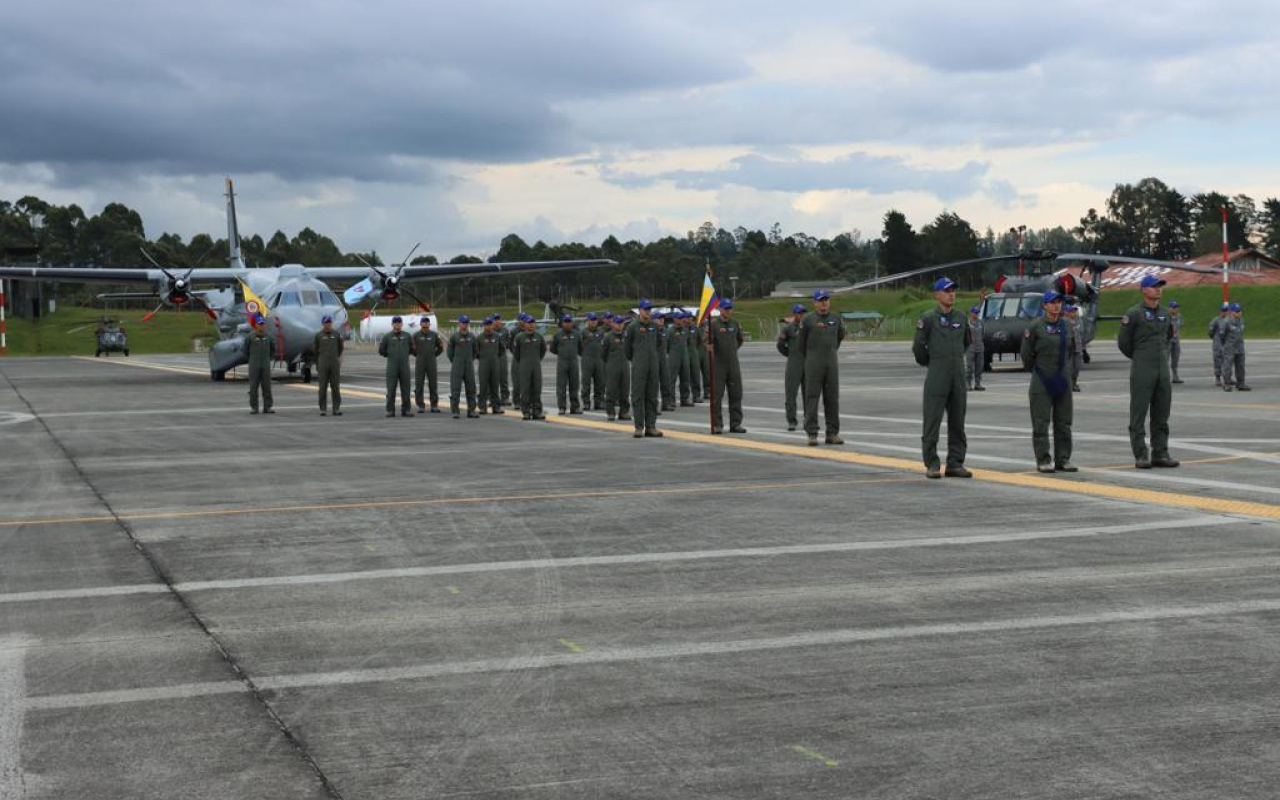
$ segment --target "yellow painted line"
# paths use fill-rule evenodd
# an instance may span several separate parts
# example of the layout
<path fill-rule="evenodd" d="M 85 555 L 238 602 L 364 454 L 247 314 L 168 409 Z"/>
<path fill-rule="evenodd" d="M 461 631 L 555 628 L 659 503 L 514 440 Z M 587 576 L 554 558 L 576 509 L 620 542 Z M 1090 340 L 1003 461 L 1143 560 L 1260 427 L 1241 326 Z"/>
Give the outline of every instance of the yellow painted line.
<path fill-rule="evenodd" d="M 571 652 L 574 653 L 580 653 L 584 652 L 583 648 L 577 644 L 565 638 L 559 638 L 559 643 Z"/>
<path fill-rule="evenodd" d="M 795 744 L 790 747 L 791 750 L 802 755 L 822 763 L 829 768 L 834 768 L 838 766 L 839 762 L 818 752 L 799 744 Z"/>
<path fill-rule="evenodd" d="M 296 513 L 342 510 L 442 506 L 457 504 L 474 504 L 651 495 L 670 495 L 738 492 L 777 489 L 827 487 L 846 485 L 907 482 L 913 478 L 892 477 L 888 478 L 860 478 L 836 481 L 822 480 L 748 483 L 574 492 L 538 493 L 357 502 L 239 508 L 225 508 L 186 512 L 163 512 L 119 515 L 119 520 L 136 521 L 179 519 L 256 514 Z M 0 521 L 0 528 L 42 525 L 108 522 L 115 522 L 116 516 L 95 516 L 42 518 Z"/>
<path fill-rule="evenodd" d="M 449 593 L 456 595 L 461 593 L 461 591 L 458 587 L 454 586 L 447 586 L 446 588 Z"/>
<path fill-rule="evenodd" d="M 1191 495 L 1092 482 L 1048 477 L 1037 474 L 1011 473 L 985 469 L 971 469 L 975 481 L 1056 492 L 1091 496 L 1149 505 L 1246 516 L 1280 521 L 1280 505 Z M 920 474 L 923 482 L 923 466 L 919 462 L 826 447 L 802 447 L 754 440 L 733 436 L 702 434 L 665 430 L 665 438 L 784 455 L 789 455 Z M 550 423 L 615 432 L 632 432 L 630 426 L 574 418 L 548 417 Z"/>
<path fill-rule="evenodd" d="M 84 356 L 73 356 L 72 358 L 93 363 L 110 363 L 122 366 L 126 366 L 186 374 L 193 374 L 208 377 L 210 372 L 191 368 L 153 364 L 140 361 L 130 361 L 126 359 L 104 359 Z"/>

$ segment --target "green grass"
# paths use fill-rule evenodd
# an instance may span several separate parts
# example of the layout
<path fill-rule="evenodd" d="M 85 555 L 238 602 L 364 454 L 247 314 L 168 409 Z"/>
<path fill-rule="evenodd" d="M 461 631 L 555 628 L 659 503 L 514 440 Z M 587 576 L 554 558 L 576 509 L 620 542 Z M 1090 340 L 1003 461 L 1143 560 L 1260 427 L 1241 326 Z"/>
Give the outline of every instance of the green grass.
<path fill-rule="evenodd" d="M 10 355 L 92 355 L 95 349 L 94 329 L 102 311 L 67 307 L 38 320 L 8 319 Z M 126 328 L 132 354 L 192 352 L 194 339 L 215 340 L 217 335 L 207 317 L 197 312 L 160 312 L 149 323 L 141 323 L 144 310 L 112 312 Z M 916 291 L 882 291 L 836 296 L 832 302 L 836 312 L 878 311 L 888 319 L 911 320 L 935 304 L 931 297 Z M 1232 298 L 1244 306 L 1249 338 L 1268 338 L 1280 335 L 1280 286 L 1237 286 L 1232 289 Z M 1216 315 L 1221 298 L 1221 287 L 1205 286 L 1167 291 L 1164 300 L 1178 300 L 1185 316 L 1184 337 L 1191 339 L 1205 339 L 1209 320 Z M 773 341 L 778 319 L 788 315 L 796 299 L 741 299 L 735 312 L 750 337 L 758 341 Z M 463 313 L 476 320 L 497 310 L 509 321 L 518 313 L 514 305 L 495 308 L 443 307 L 435 309 L 444 328 Z M 1119 316 L 1140 300 L 1138 291 L 1107 291 L 1102 294 L 1101 314 Z M 583 309 L 630 308 L 635 300 L 597 301 Z M 1100 323 L 1098 338 L 1115 338 L 1117 322 Z M 959 294 L 956 304 L 964 309 L 978 302 L 977 292 Z M 906 324 L 889 339 L 910 339 L 912 326 Z M 526 311 L 541 317 L 541 303 L 527 304 Z M 353 324 L 357 324 L 362 308 L 352 309 Z M 396 309 L 403 314 L 418 313 L 413 308 Z M 393 309 L 379 308 L 379 313 L 393 313 Z M 654 298 L 655 303 L 667 304 L 664 299 Z"/>

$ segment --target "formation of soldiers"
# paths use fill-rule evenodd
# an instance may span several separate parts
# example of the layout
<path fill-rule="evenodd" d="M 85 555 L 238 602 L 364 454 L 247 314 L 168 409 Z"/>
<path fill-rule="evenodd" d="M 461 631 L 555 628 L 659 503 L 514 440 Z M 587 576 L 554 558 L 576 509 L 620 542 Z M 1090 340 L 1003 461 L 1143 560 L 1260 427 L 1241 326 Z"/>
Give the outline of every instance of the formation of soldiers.
<path fill-rule="evenodd" d="M 665 314 L 643 299 L 635 316 L 588 313 L 582 326 L 565 314 L 548 342 L 531 315 L 520 314 L 514 327 L 506 327 L 498 314 L 483 318 L 478 334 L 464 314 L 446 343 L 424 315 L 419 331 L 409 336 L 398 316 L 377 348 L 386 361 L 386 416 L 394 417 L 398 392 L 401 417 L 440 412 L 438 356 L 445 355 L 449 363 L 449 405 L 453 418 L 461 418 L 464 397 L 468 419 L 514 407 L 525 420 L 542 420 L 542 362 L 549 351 L 555 358 L 555 397 L 560 415 L 604 411 L 608 420 L 633 421 L 635 438 L 663 436 L 656 423 L 661 413 L 710 401 L 712 434 L 724 434 L 726 397 L 729 433 L 744 433 L 743 382 L 738 354 L 746 338 L 729 299 L 720 304 L 720 314 L 695 325 L 694 314 L 681 310 Z M 912 345 L 913 358 L 924 367 L 922 457 L 928 478 L 972 477 L 965 465 L 967 391 L 983 391 L 984 350 L 980 308 L 955 309 L 956 283 L 943 277 L 932 285 L 937 306 L 918 318 Z M 1117 346 L 1130 361 L 1130 439 L 1137 469 L 1179 467 L 1168 451 L 1171 384 L 1179 382 L 1181 314 L 1177 301 L 1160 306 L 1165 281 L 1150 275 L 1141 280 L 1142 301 L 1122 316 Z M 1043 473 L 1079 471 L 1072 463 L 1073 392 L 1078 392 L 1084 345 L 1079 309 L 1051 290 L 1041 297 L 1043 312 L 1024 332 L 1019 358 L 1031 374 L 1028 396 L 1036 468 Z M 818 446 L 821 427 L 828 445 L 841 445 L 838 350 L 848 334 L 842 318 L 831 312 L 829 294 L 821 289 L 813 294 L 813 309 L 796 303 L 775 344 L 784 361 L 784 411 L 789 432 L 802 425 L 810 446 Z M 1227 390 L 1249 391 L 1244 381 L 1244 325 L 1240 305 L 1227 303 L 1210 325 L 1216 383 Z M 341 415 L 340 371 L 345 342 L 327 316 L 313 346 L 319 374 L 319 414 Z M 277 344 L 256 316 L 252 333 L 245 337 L 251 413 L 273 413 L 270 371 Z M 937 453 L 943 418 L 947 421 L 946 461 Z"/>

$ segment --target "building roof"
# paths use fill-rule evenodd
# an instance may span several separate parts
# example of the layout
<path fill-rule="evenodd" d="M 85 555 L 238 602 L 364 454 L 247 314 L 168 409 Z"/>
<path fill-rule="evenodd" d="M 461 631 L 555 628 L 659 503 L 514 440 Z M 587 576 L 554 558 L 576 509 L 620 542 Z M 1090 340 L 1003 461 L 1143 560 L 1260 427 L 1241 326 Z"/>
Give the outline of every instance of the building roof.
<path fill-rule="evenodd" d="M 1103 290 L 1120 289 L 1131 290 L 1137 288 L 1142 278 L 1148 275 L 1160 275 L 1170 287 L 1190 287 L 1204 285 L 1220 285 L 1222 280 L 1220 272 L 1208 274 L 1190 272 L 1152 265 L 1116 262 L 1102 274 L 1101 286 Z M 1280 261 L 1254 248 L 1243 248 L 1228 253 L 1228 262 L 1232 270 L 1228 280 L 1234 284 L 1280 284 Z M 1184 262 L 1189 266 L 1205 268 L 1221 268 L 1222 256 L 1219 252 L 1202 255 Z M 1061 274 L 1075 270 L 1063 269 L 1055 274 Z"/>

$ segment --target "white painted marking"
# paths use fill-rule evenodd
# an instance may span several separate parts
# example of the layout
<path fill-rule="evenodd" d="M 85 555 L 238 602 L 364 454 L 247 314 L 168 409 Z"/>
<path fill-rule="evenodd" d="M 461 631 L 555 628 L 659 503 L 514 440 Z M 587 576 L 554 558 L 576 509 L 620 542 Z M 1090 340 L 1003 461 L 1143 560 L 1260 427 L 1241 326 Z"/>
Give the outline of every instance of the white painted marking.
<path fill-rule="evenodd" d="M 25 637 L 10 636 L 0 638 L 0 798 L 20 798 L 26 795 L 21 761 L 21 742 L 25 712 L 27 707 L 24 660 L 29 642 Z"/>
<path fill-rule="evenodd" d="M 34 416 L 28 413 L 11 411 L 0 411 L 0 426 L 17 424 L 34 420 Z"/>
<path fill-rule="evenodd" d="M 1110 470 L 1081 469 L 1092 475 L 1106 476 L 1115 479 L 1197 486 L 1243 492 L 1280 495 L 1280 487 L 1241 483 L 1237 482 L 1184 477 L 1171 474 L 1167 471 L 1142 471 L 1130 469 Z"/>
<path fill-rule="evenodd" d="M 1202 515 L 1193 517 L 1097 527 L 1088 527 L 885 540 L 626 554 L 503 561 L 345 572 L 226 579 L 177 583 L 174 587 L 180 592 L 190 592 L 255 588 L 268 588 L 465 574 L 689 561 L 907 549 L 927 547 L 952 547 L 1011 542 L 1112 536 L 1138 532 L 1240 524 L 1239 519 L 1215 515 Z M 97 588 L 37 591 L 0 594 L 0 603 L 32 602 L 141 594 L 163 593 L 166 589 L 156 583 Z"/>
<path fill-rule="evenodd" d="M 1124 624 L 1280 612 L 1280 599 L 1260 599 L 1187 606 L 1161 607 L 1067 615 L 1026 617 L 980 621 L 820 631 L 775 637 L 654 645 L 535 656 L 527 655 L 387 668 L 270 676 L 254 679 L 259 688 L 269 691 L 383 683 L 441 677 L 630 662 L 871 643 L 906 639 L 1041 631 L 1076 626 Z M 248 690 L 238 681 L 46 696 L 28 698 L 27 707 L 31 710 L 74 709 L 238 693 Z"/>

